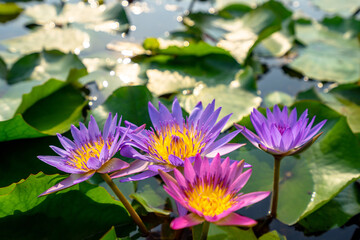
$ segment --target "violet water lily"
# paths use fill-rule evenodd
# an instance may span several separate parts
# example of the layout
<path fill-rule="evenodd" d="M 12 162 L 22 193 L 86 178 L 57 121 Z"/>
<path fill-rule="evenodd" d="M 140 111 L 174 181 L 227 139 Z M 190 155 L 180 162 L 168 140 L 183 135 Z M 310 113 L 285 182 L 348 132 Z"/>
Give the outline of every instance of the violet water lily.
<path fill-rule="evenodd" d="M 215 109 L 215 101 L 211 102 L 204 110 L 201 101 L 197 104 L 189 116 L 184 120 L 181 108 L 177 99 L 174 99 L 172 106 L 172 114 L 163 104 L 159 103 L 159 111 L 149 102 L 148 107 L 151 120 L 154 128 L 149 130 L 145 130 L 130 123 L 126 123 L 132 128 L 127 137 L 130 139 L 129 146 L 124 147 L 121 151 L 122 156 L 138 159 L 133 162 L 129 168 L 111 175 L 112 178 L 120 177 L 135 173 L 142 173 L 122 180 L 120 181 L 141 180 L 158 174 L 158 170 L 160 169 L 166 172 L 171 171 L 177 167 L 183 167 L 186 157 L 192 162 L 197 154 L 211 158 L 215 157 L 217 153 L 223 155 L 235 150 L 245 144 L 229 143 L 241 130 L 234 131 L 217 140 L 218 137 L 231 115 L 228 115 L 217 121 L 222 108 Z M 140 154 L 135 148 L 140 150 L 145 154 Z"/>
<path fill-rule="evenodd" d="M 296 154 L 310 146 L 322 133 L 318 133 L 326 122 L 326 119 L 314 126 L 313 125 L 315 119 L 315 115 L 309 123 L 308 110 L 305 110 L 298 120 L 296 108 L 293 109 L 289 116 L 287 107 L 285 106 L 281 112 L 280 108 L 276 105 L 275 105 L 272 113 L 269 108 L 266 111 L 267 119 L 255 108 L 249 117 L 256 131 L 257 135 L 252 132 L 245 127 L 237 124 L 234 125 L 243 132 L 240 132 L 256 147 L 273 155 L 286 156 Z"/>
<path fill-rule="evenodd" d="M 128 131 L 126 131 L 121 135 L 120 127 L 121 119 L 117 124 L 117 113 L 113 119 L 110 113 L 108 118 L 101 133 L 95 120 L 91 115 L 88 128 L 80 122 L 80 128 L 79 129 L 72 125 L 71 130 L 74 141 L 71 140 L 59 134 L 57 135 L 64 149 L 59 148 L 55 146 L 49 146 L 60 156 L 37 156 L 40 160 L 65 172 L 70 173 L 70 176 L 44 192 L 39 196 L 43 196 L 67 188 L 79 183 L 87 180 L 98 172 L 114 191 L 127 209 L 134 220 L 139 226 L 141 231 L 147 232 L 146 228 L 137 214 L 120 191 L 112 181 L 108 174 L 115 171 L 128 168 L 129 164 L 117 158 L 112 158 L 124 145 L 124 140 Z"/>
<path fill-rule="evenodd" d="M 220 155 L 216 155 L 210 165 L 208 158 L 202 157 L 198 154 L 195 159 L 194 165 L 186 158 L 184 162 L 184 176 L 179 170 L 174 169 L 174 178 L 167 173 L 161 170 L 159 172 L 166 185 L 164 187 L 165 191 L 190 212 L 189 214 L 180 216 L 172 221 L 170 226 L 174 229 L 180 229 L 193 226 L 205 222 L 204 227 L 209 223 L 213 223 L 219 225 L 230 225 L 245 226 L 249 227 L 255 225 L 256 221 L 247 217 L 234 213 L 239 209 L 250 205 L 262 200 L 268 196 L 270 192 L 255 192 L 243 194 L 239 192 L 247 182 L 251 175 L 252 169 L 248 169 L 243 173 L 244 161 L 236 162 L 232 162 L 227 158 L 221 162 Z"/>
<path fill-rule="evenodd" d="M 281 159 L 287 156 L 297 154 L 305 150 L 313 144 L 320 136 L 322 132 L 318 133 L 321 128 L 323 127 L 327 120 L 324 120 L 314 126 L 315 116 L 309 121 L 307 108 L 302 114 L 298 120 L 296 108 L 293 109 L 289 115 L 286 105 L 281 111 L 279 107 L 275 105 L 272 112 L 268 109 L 266 109 L 266 117 L 261 114 L 258 110 L 254 109 L 250 116 L 250 119 L 256 131 L 257 135 L 252 132 L 245 127 L 237 124 L 234 125 L 243 132 L 240 132 L 256 147 L 274 156 L 274 173 L 273 188 L 271 204 L 270 216 L 276 217 L 277 213 L 277 207 L 279 187 L 280 163 Z"/>

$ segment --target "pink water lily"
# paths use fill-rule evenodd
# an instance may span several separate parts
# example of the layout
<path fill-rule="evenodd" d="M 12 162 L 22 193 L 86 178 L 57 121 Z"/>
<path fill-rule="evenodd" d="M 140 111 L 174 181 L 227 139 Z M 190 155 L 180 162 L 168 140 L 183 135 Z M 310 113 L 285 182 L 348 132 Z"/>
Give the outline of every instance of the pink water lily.
<path fill-rule="evenodd" d="M 71 140 L 59 134 L 57 135 L 64 149 L 59 148 L 55 146 L 49 146 L 60 156 L 38 156 L 39 159 L 48 164 L 55 167 L 60 170 L 71 174 L 70 176 L 44 192 L 40 196 L 46 195 L 72 186 L 79 183 L 87 180 L 97 172 L 105 174 L 129 167 L 129 164 L 117 158 L 112 157 L 122 148 L 126 135 L 126 131 L 120 138 L 120 133 L 119 129 L 121 118 L 118 125 L 117 123 L 117 115 L 113 118 L 110 114 L 104 126 L 103 133 L 101 133 L 95 120 L 91 115 L 89 124 L 87 129 L 84 124 L 80 123 L 80 129 L 79 129 L 72 125 L 71 127 L 71 131 L 74 141 Z"/>
<path fill-rule="evenodd" d="M 197 153 L 212 158 L 218 153 L 222 155 L 226 154 L 239 148 L 245 144 L 229 143 L 241 130 L 234 131 L 225 135 L 221 138 L 217 139 L 231 115 L 228 115 L 218 121 L 221 108 L 215 109 L 215 101 L 211 102 L 204 110 L 201 102 L 198 103 L 188 117 L 184 119 L 181 108 L 177 99 L 174 99 L 172 106 L 172 114 L 163 104 L 159 103 L 159 111 L 149 102 L 148 108 L 150 116 L 154 129 L 147 130 L 130 123 L 125 123 L 132 129 L 127 135 L 130 141 L 128 145 L 121 149 L 121 154 L 127 157 L 136 159 L 129 168 L 115 173 L 110 176 L 116 178 L 125 176 L 136 173 L 138 174 L 120 181 L 128 181 L 141 180 L 158 174 L 158 170 L 160 169 L 166 172 L 171 171 L 175 168 L 184 166 L 184 161 L 187 157 L 192 163 Z M 142 153 L 139 152 L 135 149 L 139 149 Z"/>
<path fill-rule="evenodd" d="M 194 165 L 186 158 L 184 162 L 184 175 L 179 170 L 174 169 L 174 178 L 167 173 L 161 170 L 159 172 L 166 185 L 164 187 L 165 191 L 189 212 L 189 214 L 182 214 L 171 222 L 171 228 L 176 229 L 180 229 L 197 225 L 205 221 L 220 225 L 254 226 L 257 222 L 255 220 L 235 213 L 239 209 L 250 205 L 262 200 L 268 196 L 270 192 L 254 192 L 246 194 L 238 193 L 247 182 L 253 170 L 249 169 L 243 173 L 244 161 L 231 163 L 228 157 L 222 163 L 220 155 L 216 155 L 211 164 L 206 157 L 202 157 L 198 154 L 195 159 Z"/>

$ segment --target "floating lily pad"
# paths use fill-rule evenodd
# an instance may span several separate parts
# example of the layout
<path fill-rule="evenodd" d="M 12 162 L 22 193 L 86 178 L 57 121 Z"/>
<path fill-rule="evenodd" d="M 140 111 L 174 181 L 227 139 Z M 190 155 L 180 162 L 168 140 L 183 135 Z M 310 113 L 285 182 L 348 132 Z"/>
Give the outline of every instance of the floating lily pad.
<path fill-rule="evenodd" d="M 13 65 L 9 70 L 7 76 L 7 80 L 9 84 L 13 84 L 21 81 L 30 80 L 45 81 L 51 78 L 55 78 L 61 80 L 68 80 L 73 73 L 69 72 L 72 70 L 75 70 L 83 72 L 82 75 L 86 75 L 86 70 L 80 59 L 74 54 L 70 53 L 66 54 L 56 50 L 49 51 L 44 51 L 37 53 L 32 53 L 23 57 L 16 61 Z"/>
<path fill-rule="evenodd" d="M 44 175 L 42 172 L 35 175 L 31 175 L 26 179 L 1 189 L 0 201 L 2 208 L 0 215 L 0 226 L 2 237 L 16 239 L 23 239 L 25 231 L 28 238 L 49 238 L 53 239 L 76 238 L 86 238 L 100 233 L 99 237 L 113 225 L 119 225 L 132 224 L 129 215 L 120 202 L 115 200 L 108 194 L 104 188 L 98 187 L 85 182 L 79 184 L 61 192 L 44 197 L 38 198 L 38 195 L 65 178 L 59 175 Z M 18 231 L 18 225 L 22 225 L 22 231 Z"/>
<path fill-rule="evenodd" d="M 143 74 L 143 67 L 141 64 L 135 63 L 130 62 L 130 58 L 120 59 L 125 61 L 120 62 L 115 59 L 107 58 L 86 58 L 82 60 L 90 73 L 78 80 L 82 84 L 86 84 L 92 82 L 96 82 L 97 87 L 99 91 L 95 97 L 105 100 L 117 89 L 121 87 L 128 86 L 140 85 L 146 83 L 142 76 Z"/>
<path fill-rule="evenodd" d="M 225 18 L 215 15 L 202 14 L 193 15 L 189 15 L 189 17 L 194 24 L 190 24 L 201 31 L 209 39 L 218 44 L 216 45 L 229 51 L 234 58 L 240 63 L 243 63 L 249 55 L 254 47 L 262 40 L 268 37 L 273 33 L 281 29 L 283 21 L 291 16 L 291 12 L 286 9 L 280 2 L 270 1 L 245 14 L 240 17 L 234 17 L 231 19 Z"/>
<path fill-rule="evenodd" d="M 316 114 L 316 123 L 326 118 L 328 121 L 325 125 L 323 136 L 307 150 L 298 156 L 292 157 L 285 157 L 281 162 L 280 185 L 278 212 L 278 219 L 287 224 L 291 225 L 315 211 L 335 197 L 338 193 L 355 180 L 360 177 L 360 162 L 356 160 L 360 157 L 360 148 L 355 147 L 349 152 L 349 146 L 359 146 L 358 138 L 352 133 L 344 117 L 323 105 L 314 101 L 301 101 L 292 106 L 297 108 L 298 114 L 308 108 L 310 116 Z M 272 189 L 273 159 L 271 156 L 252 146 L 252 144 L 249 144 L 234 153 L 230 153 L 232 159 L 244 159 L 253 166 L 253 173 L 251 178 L 242 191 L 247 192 Z M 249 128 L 253 129 L 248 118 L 241 122 Z M 244 142 L 244 138 L 240 138 L 239 142 Z"/>
<path fill-rule="evenodd" d="M 197 103 L 201 100 L 205 106 L 216 98 L 216 105 L 222 107 L 220 118 L 233 112 L 233 114 L 224 129 L 230 127 L 234 121 L 238 121 L 244 116 L 250 113 L 254 107 L 258 107 L 261 102 L 261 98 L 256 95 L 256 90 L 253 71 L 250 67 L 243 69 L 240 66 L 233 58 L 226 54 L 210 54 L 205 56 L 189 58 L 191 56 L 178 56 L 175 58 L 170 57 L 168 61 L 157 61 L 155 56 L 152 62 L 151 69 L 147 70 L 147 75 L 149 79 L 147 86 L 156 96 L 168 94 L 175 94 L 179 100 L 180 104 L 187 112 L 191 112 Z M 158 55 L 159 57 L 165 55 Z"/>
<path fill-rule="evenodd" d="M 24 54 L 36 52 L 40 52 L 44 49 L 47 50 L 51 50 L 56 49 L 66 53 L 69 52 L 74 52 L 78 53 L 85 48 L 89 46 L 90 39 L 88 34 L 84 32 L 77 29 L 69 28 L 54 28 L 48 29 L 40 28 L 26 35 L 5 40 L 4 39 L 1 43 L 7 47 L 9 51 L 14 52 L 18 52 Z"/>
<path fill-rule="evenodd" d="M 309 23 L 297 23 L 295 26 L 296 34 L 296 38 L 308 46 L 300 52 L 300 55 L 288 66 L 310 78 L 322 81 L 329 81 L 341 83 L 350 83 L 359 81 L 360 77 L 360 46 L 358 40 L 354 37 L 350 38 L 345 35 L 347 34 L 331 30 L 317 23 L 307 24 Z"/>
<path fill-rule="evenodd" d="M 105 102 L 105 103 L 95 108 L 91 113 L 97 121 L 98 121 L 99 125 L 103 125 L 108 117 L 110 111 L 113 115 L 117 113 L 118 115 L 123 117 L 123 119 L 138 125 L 141 125 L 145 123 L 149 126 L 151 126 L 151 122 L 148 113 L 148 102 L 152 100 L 152 95 L 145 86 L 131 86 L 127 87 L 122 87 L 113 92 L 113 93 Z"/>
<path fill-rule="evenodd" d="M 299 222 L 300 225 L 305 228 L 305 233 L 309 234 L 313 233 L 317 233 L 327 231 L 334 228 L 343 226 L 350 218 L 360 213 L 360 187 L 358 182 L 354 182 L 342 191 L 334 198 L 326 204 Z"/>
<path fill-rule="evenodd" d="M 219 239 L 230 240 L 244 239 L 249 240 L 257 240 L 257 239 L 251 228 L 247 230 L 245 230 L 232 226 L 218 226 L 214 224 L 210 224 L 209 232 L 208 235 L 208 239 L 211 240 L 215 240 Z"/>
<path fill-rule="evenodd" d="M 324 11 L 334 14 L 338 14 L 344 17 L 349 17 L 354 13 L 360 8 L 360 4 L 359 1 L 355 0 L 340 1 L 334 0 L 311 0 L 312 3 L 317 6 Z"/>
<path fill-rule="evenodd" d="M 44 4 L 35 5 L 30 7 L 25 10 L 24 14 L 31 18 L 32 22 L 39 25 L 46 25 L 51 24 L 59 26 L 65 26 L 69 24 L 77 23 L 84 24 L 86 28 L 97 31 L 114 32 L 128 30 L 128 20 L 123 7 L 120 3 L 109 5 L 92 6 L 83 2 L 74 4 L 68 3 L 61 8 L 54 5 Z"/>
<path fill-rule="evenodd" d="M 20 88 L 23 94 L 18 94 L 13 87 L 1 100 L 0 103 L 4 108 L 4 112 L 1 116 L 3 120 L 0 123 L 0 141 L 7 141 L 22 138 L 30 138 L 48 135 L 54 135 L 57 133 L 62 133 L 69 130 L 71 124 L 76 124 L 80 119 L 82 115 L 82 110 L 86 103 L 79 90 L 63 82 L 54 79 L 47 82 L 42 85 L 35 87 L 28 93 L 24 88 Z"/>
<path fill-rule="evenodd" d="M 277 104 L 285 105 L 288 106 L 292 105 L 294 101 L 294 98 L 291 96 L 283 92 L 275 91 L 266 96 L 264 99 L 264 103 L 266 107 L 271 107 Z"/>
<path fill-rule="evenodd" d="M 348 123 L 351 129 L 355 133 L 360 133 L 360 98 L 359 100 L 360 92 L 360 87 L 355 84 L 348 84 L 346 85 L 341 85 L 329 91 L 329 93 L 325 93 L 311 89 L 307 91 L 299 93 L 297 99 L 310 99 L 317 100 L 321 101 L 329 107 L 347 117 Z"/>
<path fill-rule="evenodd" d="M 10 21 L 16 18 L 23 10 L 23 9 L 19 7 L 16 3 L 0 3 L 0 22 L 3 23 Z"/>

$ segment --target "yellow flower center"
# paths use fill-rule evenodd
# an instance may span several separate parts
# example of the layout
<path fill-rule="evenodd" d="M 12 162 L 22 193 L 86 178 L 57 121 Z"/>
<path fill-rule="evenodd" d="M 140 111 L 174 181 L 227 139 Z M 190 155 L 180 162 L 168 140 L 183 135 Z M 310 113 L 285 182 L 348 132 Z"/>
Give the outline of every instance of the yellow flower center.
<path fill-rule="evenodd" d="M 83 170 L 88 171 L 90 170 L 87 166 L 88 159 L 92 157 L 99 158 L 102 149 L 104 145 L 104 141 L 102 137 L 100 137 L 98 141 L 94 142 L 90 142 L 83 145 L 79 148 L 75 150 L 72 152 L 72 156 L 67 163 L 69 165 L 77 168 Z M 108 148 L 110 149 L 111 145 L 110 141 L 109 143 L 108 141 Z"/>
<path fill-rule="evenodd" d="M 148 145 L 149 154 L 154 158 L 165 163 L 169 163 L 169 155 L 174 155 L 178 157 L 183 160 L 186 158 L 196 156 L 196 154 L 201 152 L 205 146 L 205 142 L 203 142 L 203 135 L 192 128 L 188 129 L 185 125 L 182 132 L 179 126 L 174 124 L 174 125 L 164 127 L 161 131 L 151 133 L 150 138 L 151 139 Z"/>
<path fill-rule="evenodd" d="M 187 197 L 186 201 L 187 201 L 189 206 L 201 212 L 206 216 L 212 216 L 218 215 L 222 213 L 231 207 L 235 204 L 234 194 L 228 193 L 226 188 L 221 188 L 219 185 L 215 186 L 212 184 L 205 183 L 201 183 L 196 185 L 190 190 L 188 190 L 184 193 Z"/>

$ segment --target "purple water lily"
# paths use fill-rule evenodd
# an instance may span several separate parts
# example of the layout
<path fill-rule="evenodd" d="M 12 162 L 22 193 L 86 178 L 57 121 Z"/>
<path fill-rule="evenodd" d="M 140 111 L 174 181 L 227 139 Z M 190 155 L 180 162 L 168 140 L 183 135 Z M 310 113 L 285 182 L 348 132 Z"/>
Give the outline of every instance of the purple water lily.
<path fill-rule="evenodd" d="M 292 155 L 304 150 L 312 144 L 322 133 L 317 133 L 327 121 L 325 119 L 313 127 L 312 128 L 316 116 L 314 116 L 308 125 L 308 110 L 304 111 L 297 121 L 297 112 L 295 107 L 291 112 L 289 116 L 286 105 L 281 112 L 279 107 L 275 105 L 272 113 L 268 108 L 266 111 L 267 118 L 264 117 L 258 110 L 254 109 L 250 116 L 251 121 L 256 131 L 257 135 L 252 132 L 245 127 L 237 124 L 234 125 L 243 132 L 240 132 L 256 147 L 273 155 L 287 156 Z"/>
<path fill-rule="evenodd" d="M 191 162 L 186 158 L 184 162 L 184 176 L 179 170 L 174 169 L 174 178 L 167 173 L 160 170 L 160 175 L 166 184 L 164 187 L 165 191 L 190 212 L 189 214 L 182 214 L 171 222 L 170 226 L 174 229 L 180 229 L 197 225 L 205 221 L 220 225 L 229 225 L 252 226 L 256 224 L 255 220 L 240 215 L 234 212 L 242 208 L 250 205 L 262 200 L 268 196 L 270 192 L 254 192 L 246 194 L 238 193 L 247 182 L 253 169 L 248 169 L 243 173 L 244 161 L 230 163 L 229 157 L 222 162 L 218 154 L 210 164 L 208 158 L 197 155 L 193 166 Z"/>
<path fill-rule="evenodd" d="M 72 125 L 71 127 L 71 131 L 74 141 L 72 141 L 65 137 L 59 134 L 57 135 L 64 149 L 59 148 L 55 146 L 49 146 L 60 156 L 38 156 L 39 159 L 48 164 L 55 167 L 60 170 L 71 174 L 69 177 L 49 189 L 40 195 L 41 196 L 49 194 L 72 186 L 78 183 L 85 181 L 97 172 L 105 174 L 129 167 L 129 164 L 119 159 L 113 157 L 123 145 L 126 132 L 125 132 L 120 139 L 120 132 L 119 128 L 121 120 L 119 121 L 119 125 L 117 125 L 117 114 L 113 119 L 111 114 L 110 114 L 105 124 L 102 135 L 95 120 L 91 115 L 88 130 L 84 124 L 80 123 L 80 129 L 79 129 Z"/>
<path fill-rule="evenodd" d="M 215 101 L 211 102 L 204 110 L 200 101 L 196 106 L 188 117 L 184 121 L 181 108 L 177 99 L 175 99 L 172 105 L 172 114 L 163 104 L 159 103 L 159 111 L 149 102 L 148 106 L 150 118 L 155 129 L 147 130 L 143 130 L 143 127 L 138 127 L 130 123 L 125 123 L 132 128 L 127 137 L 131 140 L 128 145 L 121 149 L 122 156 L 138 159 L 133 162 L 129 168 L 115 173 L 111 175 L 112 179 L 135 173 L 142 173 L 122 180 L 121 181 L 141 180 L 158 174 L 158 170 L 171 171 L 175 168 L 183 166 L 186 158 L 193 161 L 197 153 L 212 158 L 218 153 L 221 155 L 226 154 L 244 145 L 245 144 L 227 143 L 232 139 L 242 130 L 233 131 L 222 138 L 216 141 L 221 131 L 232 114 L 229 114 L 217 122 L 221 108 L 215 109 Z M 137 148 L 146 154 L 141 154 L 134 149 Z"/>

